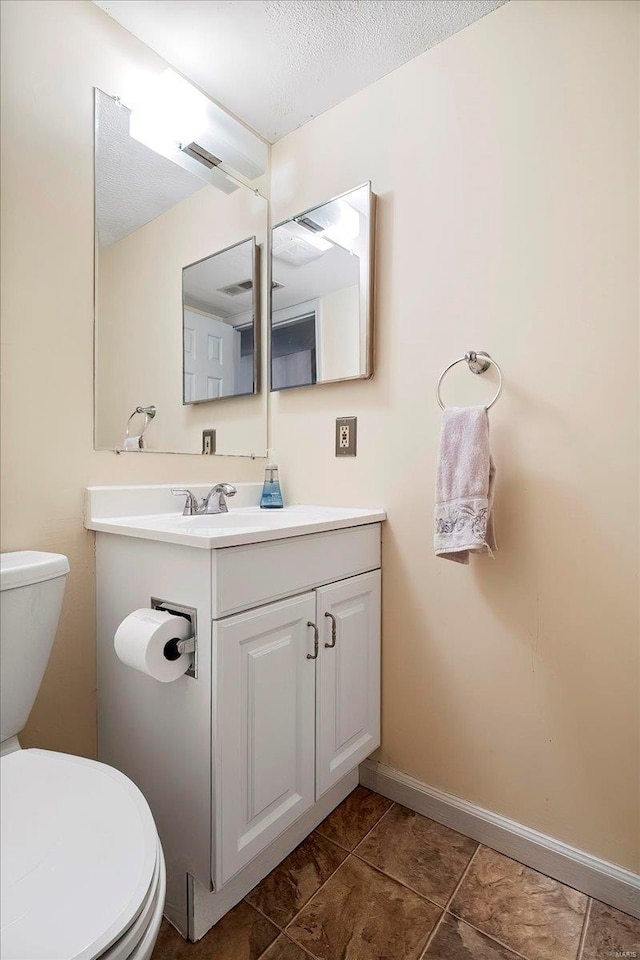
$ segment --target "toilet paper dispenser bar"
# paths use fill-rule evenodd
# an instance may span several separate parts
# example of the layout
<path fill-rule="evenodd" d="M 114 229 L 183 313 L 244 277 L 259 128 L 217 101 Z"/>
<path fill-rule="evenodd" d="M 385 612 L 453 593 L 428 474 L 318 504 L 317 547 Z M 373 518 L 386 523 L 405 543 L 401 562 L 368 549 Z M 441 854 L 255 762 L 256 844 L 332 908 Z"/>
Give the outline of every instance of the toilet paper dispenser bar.
<path fill-rule="evenodd" d="M 177 639 L 167 644 L 165 648 L 165 656 L 169 659 L 176 659 L 181 655 L 187 653 L 193 654 L 193 660 L 185 675 L 197 678 L 198 659 L 197 654 L 197 609 L 158 598 L 150 597 L 150 608 L 165 611 L 173 615 L 183 617 L 191 623 L 192 635 L 189 639 Z"/>

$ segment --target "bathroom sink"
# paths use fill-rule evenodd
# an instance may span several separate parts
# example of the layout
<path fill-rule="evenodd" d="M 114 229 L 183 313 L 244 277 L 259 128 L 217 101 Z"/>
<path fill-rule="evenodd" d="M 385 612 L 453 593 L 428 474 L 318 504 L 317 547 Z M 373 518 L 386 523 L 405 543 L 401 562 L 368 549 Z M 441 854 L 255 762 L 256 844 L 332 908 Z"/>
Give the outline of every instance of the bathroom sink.
<path fill-rule="evenodd" d="M 98 531 L 193 546 L 198 548 L 211 549 L 268 541 L 378 522 L 387 518 L 383 509 L 365 509 L 299 505 L 287 506 L 281 509 L 264 510 L 255 505 L 234 507 L 230 501 L 228 513 L 188 516 L 176 512 L 158 513 L 144 513 L 139 510 L 145 502 L 138 494 L 135 504 L 139 512 L 134 515 L 104 516 L 100 506 L 105 499 L 99 495 L 102 488 L 90 488 L 86 524 L 88 528 Z M 155 507 L 158 503 L 158 496 L 156 492 L 149 500 Z"/>
<path fill-rule="evenodd" d="M 258 507 L 248 507 L 250 508 L 231 509 L 226 513 L 208 515 L 182 516 L 165 520 L 177 529 L 197 532 L 207 530 L 218 531 L 227 531 L 232 528 L 244 529 L 253 528 L 267 529 L 290 526 L 295 513 L 299 521 L 312 522 L 311 508 L 302 508 L 291 507 L 280 509 L 264 510 Z M 315 519 L 322 519 L 321 514 L 316 514 Z"/>

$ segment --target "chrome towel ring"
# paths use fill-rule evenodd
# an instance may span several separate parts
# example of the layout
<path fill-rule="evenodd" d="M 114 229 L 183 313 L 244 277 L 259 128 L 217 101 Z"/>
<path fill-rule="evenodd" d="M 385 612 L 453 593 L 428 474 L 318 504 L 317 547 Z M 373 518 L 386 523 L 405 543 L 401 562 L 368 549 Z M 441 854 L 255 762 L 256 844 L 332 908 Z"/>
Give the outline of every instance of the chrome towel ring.
<path fill-rule="evenodd" d="M 445 410 L 445 405 L 442 400 L 440 391 L 442 383 L 447 373 L 456 365 L 464 361 L 468 364 L 470 371 L 475 374 L 482 374 L 488 369 L 490 365 L 494 366 L 498 374 L 499 382 L 497 391 L 492 399 L 485 407 L 487 411 L 494 405 L 501 395 L 502 389 L 502 372 L 498 363 L 488 354 L 482 351 L 468 351 L 464 356 L 455 360 L 446 367 L 439 378 L 437 386 L 437 400 L 441 409 Z"/>
<path fill-rule="evenodd" d="M 130 437 L 130 425 L 133 418 L 140 414 L 143 414 L 145 418 L 142 428 L 138 436 L 140 449 L 143 449 L 143 437 L 146 429 L 150 421 L 155 418 L 157 411 L 155 405 L 150 405 L 145 407 L 141 406 L 137 406 L 127 421 L 125 439 Z"/>

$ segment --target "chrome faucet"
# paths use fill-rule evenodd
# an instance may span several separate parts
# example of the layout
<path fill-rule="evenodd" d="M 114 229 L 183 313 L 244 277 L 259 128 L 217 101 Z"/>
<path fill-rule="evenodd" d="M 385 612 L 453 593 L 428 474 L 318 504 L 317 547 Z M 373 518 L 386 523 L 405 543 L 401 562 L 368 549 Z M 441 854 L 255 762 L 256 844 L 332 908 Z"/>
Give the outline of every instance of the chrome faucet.
<path fill-rule="evenodd" d="M 225 497 L 231 497 L 235 495 L 237 491 L 236 487 L 228 483 L 222 482 L 213 487 L 208 494 L 202 501 L 202 512 L 206 514 L 215 514 L 228 512 L 228 507 Z"/>
<path fill-rule="evenodd" d="M 237 491 L 235 487 L 228 483 L 223 482 L 215 485 L 201 501 L 187 488 L 172 488 L 171 493 L 175 495 L 184 495 L 186 499 L 183 511 L 183 516 L 189 516 L 224 513 L 228 512 L 228 506 L 225 498 L 234 496 Z"/>

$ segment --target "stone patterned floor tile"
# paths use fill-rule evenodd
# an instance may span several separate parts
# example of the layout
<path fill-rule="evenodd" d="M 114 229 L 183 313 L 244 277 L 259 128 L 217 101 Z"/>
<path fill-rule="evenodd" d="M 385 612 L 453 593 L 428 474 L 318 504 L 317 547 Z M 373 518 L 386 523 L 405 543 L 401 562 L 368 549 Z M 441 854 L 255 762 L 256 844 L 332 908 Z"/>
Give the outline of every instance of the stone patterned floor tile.
<path fill-rule="evenodd" d="M 253 905 L 280 927 L 286 926 L 300 909 L 339 866 L 348 854 L 345 850 L 318 834 L 314 832 L 246 896 L 247 902 Z"/>
<path fill-rule="evenodd" d="M 359 857 L 442 906 L 446 905 L 478 846 L 476 842 L 397 803 L 358 846 L 354 852 Z"/>
<path fill-rule="evenodd" d="M 241 902 L 224 916 L 197 944 L 187 941 L 164 919 L 159 936 L 151 960 L 258 960 L 280 933 L 277 927 L 246 903 Z"/>
<path fill-rule="evenodd" d="M 287 934 L 319 960 L 419 960 L 423 953 L 429 936 L 442 912 L 437 906 L 356 858 L 350 856 L 286 929 Z"/>
<path fill-rule="evenodd" d="M 317 828 L 317 832 L 348 850 L 352 850 L 392 805 L 391 801 L 359 785 Z"/>
<path fill-rule="evenodd" d="M 608 960 L 624 954 L 640 958 L 640 920 L 597 901 L 592 901 L 581 960 Z"/>
<path fill-rule="evenodd" d="M 424 960 L 520 960 L 517 956 L 507 949 L 466 924 L 462 921 L 452 916 L 446 916 L 440 925 L 426 952 Z"/>
<path fill-rule="evenodd" d="M 299 946 L 289 939 L 286 935 L 281 934 L 261 957 L 260 960 L 309 960 L 309 956 Z"/>
<path fill-rule="evenodd" d="M 488 848 L 482 847 L 478 852 L 450 907 L 452 913 L 531 960 L 576 960 L 588 898 L 584 895 Z"/>

